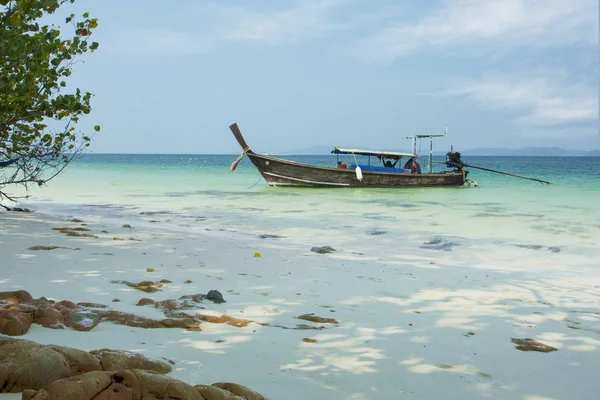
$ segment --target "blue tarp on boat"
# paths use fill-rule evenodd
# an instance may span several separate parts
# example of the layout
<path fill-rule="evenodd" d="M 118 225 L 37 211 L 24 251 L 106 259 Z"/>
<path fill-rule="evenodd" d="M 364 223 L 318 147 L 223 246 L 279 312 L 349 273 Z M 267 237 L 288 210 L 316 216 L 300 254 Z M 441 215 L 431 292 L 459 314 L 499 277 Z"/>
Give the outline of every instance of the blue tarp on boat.
<path fill-rule="evenodd" d="M 389 173 L 411 173 L 411 170 L 407 169 L 397 168 L 391 168 L 379 166 L 359 165 L 362 171 L 388 172 Z M 356 164 L 348 164 L 348 169 L 354 169 L 356 168 Z"/>

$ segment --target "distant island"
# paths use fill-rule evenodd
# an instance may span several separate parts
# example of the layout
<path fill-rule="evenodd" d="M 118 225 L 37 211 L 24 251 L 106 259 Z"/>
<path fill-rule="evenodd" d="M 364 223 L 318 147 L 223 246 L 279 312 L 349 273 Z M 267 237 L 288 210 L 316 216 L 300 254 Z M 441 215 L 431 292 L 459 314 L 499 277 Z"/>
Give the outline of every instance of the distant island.
<path fill-rule="evenodd" d="M 557 147 L 524 147 L 516 149 L 496 148 L 478 148 L 458 150 L 462 155 L 469 156 L 565 156 L 588 157 L 600 157 L 600 149 L 590 150 L 569 150 Z M 281 154 L 294 155 L 320 155 L 329 154 L 335 146 L 318 145 L 286 152 Z M 446 152 L 433 151 L 435 156 L 444 156 Z M 427 151 L 422 151 L 422 155 L 428 154 Z"/>
<path fill-rule="evenodd" d="M 593 156 L 600 156 L 600 150 L 597 149 L 588 151 L 589 150 L 569 150 L 557 147 L 525 147 L 523 148 L 514 149 L 492 148 L 477 148 L 464 150 L 461 154 L 473 156 L 584 156 L 588 157 Z"/>

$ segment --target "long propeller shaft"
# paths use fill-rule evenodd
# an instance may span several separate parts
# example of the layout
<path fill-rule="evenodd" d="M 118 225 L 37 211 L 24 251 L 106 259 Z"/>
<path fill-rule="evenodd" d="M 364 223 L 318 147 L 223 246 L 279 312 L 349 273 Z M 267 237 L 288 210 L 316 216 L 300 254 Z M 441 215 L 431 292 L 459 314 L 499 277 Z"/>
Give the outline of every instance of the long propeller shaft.
<path fill-rule="evenodd" d="M 495 170 L 482 167 L 475 166 L 463 163 L 463 166 L 482 170 L 495 173 L 506 175 L 518 178 L 530 180 L 539 182 L 543 184 L 547 184 L 549 185 L 552 183 L 550 182 L 534 178 L 527 177 L 523 176 Z"/>

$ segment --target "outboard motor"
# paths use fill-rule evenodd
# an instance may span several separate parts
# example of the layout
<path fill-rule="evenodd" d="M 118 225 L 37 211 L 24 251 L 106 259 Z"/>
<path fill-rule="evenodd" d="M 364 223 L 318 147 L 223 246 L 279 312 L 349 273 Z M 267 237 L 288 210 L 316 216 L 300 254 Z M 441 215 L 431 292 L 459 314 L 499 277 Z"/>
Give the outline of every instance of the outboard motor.
<path fill-rule="evenodd" d="M 461 170 L 464 166 L 464 164 L 461 159 L 461 155 L 459 152 L 455 152 L 451 151 L 446 154 L 446 165 L 449 167 L 454 167 L 456 171 Z"/>

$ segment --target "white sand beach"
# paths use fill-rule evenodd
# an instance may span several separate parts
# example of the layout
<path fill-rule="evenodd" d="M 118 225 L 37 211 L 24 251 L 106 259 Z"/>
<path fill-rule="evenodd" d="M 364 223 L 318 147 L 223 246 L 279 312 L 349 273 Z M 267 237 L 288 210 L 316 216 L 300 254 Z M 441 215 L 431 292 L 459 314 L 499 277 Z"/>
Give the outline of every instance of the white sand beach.
<path fill-rule="evenodd" d="M 335 238 L 311 237 L 314 246 L 330 245 L 337 251 L 327 254 L 316 254 L 308 243 L 282 238 L 261 238 L 225 233 L 214 235 L 170 231 L 147 227 L 122 228 L 131 221 L 119 223 L 96 221 L 69 222 L 78 215 L 70 217 L 35 213 L 1 212 L 0 217 L 0 291 L 26 290 L 35 298 L 101 303 L 113 309 L 155 319 L 165 318 L 161 310 L 148 306 L 135 306 L 142 297 L 158 301 L 217 290 L 221 292 L 227 303 L 217 304 L 204 300 L 199 309 L 185 311 L 218 316 L 225 315 L 257 322 L 241 327 L 203 321 L 200 332 L 176 328 L 144 329 L 103 322 L 89 332 L 45 328 L 35 324 L 22 338 L 44 344 L 56 344 L 86 350 L 108 348 L 135 351 L 156 359 L 169 359 L 175 362 L 171 376 L 189 383 L 235 382 L 252 388 L 270 399 L 482 399 L 593 399 L 600 389 L 596 371 L 600 370 L 600 269 L 574 254 L 546 252 L 540 257 L 533 249 L 515 249 L 523 256 L 511 262 L 495 262 L 494 254 L 439 252 L 398 255 L 391 246 L 386 254 L 370 254 L 357 248 L 342 248 Z M 532 338 L 558 350 L 547 353 L 518 350 L 512 338 Z M 171 280 L 154 293 L 146 293 L 113 281 L 154 281 Z M 64 227 L 84 227 L 96 237 L 70 237 L 54 229 Z M 305 313 L 335 319 L 337 323 L 316 323 L 295 318 Z M 291 329 L 299 324 L 325 327 L 320 330 Z M 33 246 L 59 246 L 52 250 L 28 250 Z M 0 398 L 20 398 L 3 393 Z"/>

